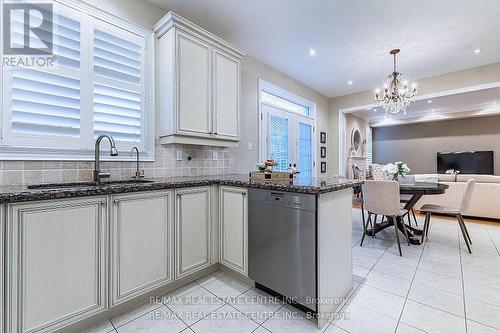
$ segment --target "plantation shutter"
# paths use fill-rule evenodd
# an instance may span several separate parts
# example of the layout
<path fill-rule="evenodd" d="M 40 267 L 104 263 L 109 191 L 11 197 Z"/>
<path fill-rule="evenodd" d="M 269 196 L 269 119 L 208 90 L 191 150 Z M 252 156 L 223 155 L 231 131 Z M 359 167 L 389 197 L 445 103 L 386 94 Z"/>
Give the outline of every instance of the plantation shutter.
<path fill-rule="evenodd" d="M 80 65 L 80 23 L 73 19 L 59 15 L 53 19 L 54 46 L 53 51 L 57 58 L 55 68 L 30 68 L 16 67 L 12 69 L 11 88 L 11 129 L 12 135 L 23 135 L 65 138 L 78 138 L 80 134 L 80 81 L 79 77 Z M 22 17 L 13 17 L 12 22 L 12 27 L 16 34 L 21 40 L 23 35 Z"/>
<path fill-rule="evenodd" d="M 368 126 L 366 126 L 366 165 L 370 165 L 373 163 L 372 150 L 373 150 L 372 143 L 372 128 Z"/>
<path fill-rule="evenodd" d="M 132 32 L 128 39 L 123 32 L 119 35 L 97 27 L 94 31 L 94 72 L 96 79 L 94 86 L 94 138 L 103 133 L 110 133 L 116 140 L 134 143 L 141 142 L 143 113 L 143 86 L 142 59 L 144 45 Z"/>

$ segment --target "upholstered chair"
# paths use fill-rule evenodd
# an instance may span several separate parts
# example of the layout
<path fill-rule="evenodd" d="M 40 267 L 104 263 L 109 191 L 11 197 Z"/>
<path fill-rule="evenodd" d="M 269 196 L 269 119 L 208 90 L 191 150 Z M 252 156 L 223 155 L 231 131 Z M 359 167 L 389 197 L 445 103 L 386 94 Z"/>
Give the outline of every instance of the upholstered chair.
<path fill-rule="evenodd" d="M 387 179 L 387 178 L 384 171 L 383 170 L 383 166 L 379 164 L 371 164 L 369 167 L 369 172 L 372 180 L 383 180 Z"/>
<path fill-rule="evenodd" d="M 397 218 L 403 218 L 407 214 L 407 210 L 401 209 L 400 202 L 400 193 L 399 184 L 397 181 L 385 180 L 367 180 L 362 187 L 363 193 L 364 206 L 368 213 L 368 218 L 364 226 L 364 231 L 360 245 L 362 246 L 367 230 L 368 224 L 371 223 L 371 215 L 381 215 L 386 217 L 395 227 L 395 234 L 400 255 L 402 255 L 397 223 Z M 403 231 L 409 246 L 410 244 L 406 229 L 403 224 Z M 375 228 L 375 223 L 372 228 Z"/>
<path fill-rule="evenodd" d="M 475 180 L 470 178 L 467 182 L 464 190 L 462 199 L 458 207 L 449 207 L 440 205 L 432 204 L 426 204 L 421 207 L 419 211 L 425 212 L 426 216 L 423 229 L 422 239 L 422 243 L 424 242 L 424 238 L 428 239 L 430 220 L 433 213 L 439 214 L 454 215 L 457 219 L 463 237 L 468 249 L 469 253 L 471 253 L 471 247 L 472 242 L 463 218 L 462 213 L 468 209 L 470 204 L 471 199 L 475 184 Z"/>

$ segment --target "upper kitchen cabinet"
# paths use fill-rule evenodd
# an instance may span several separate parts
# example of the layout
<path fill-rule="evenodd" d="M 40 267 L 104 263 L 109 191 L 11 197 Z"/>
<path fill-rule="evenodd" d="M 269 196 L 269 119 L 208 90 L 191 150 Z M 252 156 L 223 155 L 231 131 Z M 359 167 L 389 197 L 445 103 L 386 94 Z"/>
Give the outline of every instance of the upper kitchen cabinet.
<path fill-rule="evenodd" d="M 244 54 L 241 50 L 174 13 L 170 12 L 154 26 L 157 42 L 157 102 L 158 136 L 162 144 L 177 143 L 232 147 L 238 146 L 240 135 L 239 113 L 240 91 L 240 61 Z"/>

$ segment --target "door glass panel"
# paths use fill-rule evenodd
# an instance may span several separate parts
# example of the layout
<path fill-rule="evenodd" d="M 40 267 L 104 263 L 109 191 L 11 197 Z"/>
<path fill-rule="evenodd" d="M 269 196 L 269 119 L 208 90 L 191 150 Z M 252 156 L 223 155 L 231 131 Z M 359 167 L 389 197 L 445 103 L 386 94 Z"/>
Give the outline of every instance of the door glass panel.
<path fill-rule="evenodd" d="M 312 127 L 310 124 L 300 123 L 299 121 L 298 132 L 298 171 L 300 171 L 300 175 L 304 177 L 312 177 L 313 173 L 313 163 L 312 158 L 313 154 L 312 139 Z"/>
<path fill-rule="evenodd" d="M 269 117 L 268 133 L 269 137 L 268 142 L 269 147 L 268 151 L 270 155 L 278 165 L 272 168 L 277 171 L 286 171 L 288 167 L 289 163 L 289 140 L 288 119 L 286 118 L 270 114 Z"/>

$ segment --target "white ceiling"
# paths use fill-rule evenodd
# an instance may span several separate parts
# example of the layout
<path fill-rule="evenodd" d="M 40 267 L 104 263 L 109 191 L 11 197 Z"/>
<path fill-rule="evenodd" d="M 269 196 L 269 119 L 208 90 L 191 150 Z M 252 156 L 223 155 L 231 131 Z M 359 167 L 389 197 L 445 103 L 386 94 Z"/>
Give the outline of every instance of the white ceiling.
<path fill-rule="evenodd" d="M 167 10 L 171 10 L 247 51 L 249 55 L 283 72 L 329 97 L 338 96 L 380 87 L 392 68 L 392 60 L 388 53 L 390 49 L 400 48 L 399 69 L 409 80 L 414 80 L 500 61 L 500 0 L 380 0 L 376 1 L 346 0 L 149 0 L 153 3 Z M 314 57 L 309 56 L 310 47 L 317 51 Z M 477 55 L 472 51 L 481 47 L 484 51 Z M 346 83 L 350 80 L 354 81 L 351 87 Z"/>
<path fill-rule="evenodd" d="M 408 106 L 406 115 L 401 113 L 397 115 L 385 115 L 385 110 L 381 107 L 374 107 L 357 110 L 351 110 L 354 115 L 365 120 L 369 121 L 371 125 L 375 127 L 382 126 L 390 126 L 409 123 L 441 120 L 466 117 L 484 116 L 496 114 L 500 114 L 500 86 L 494 88 L 484 89 L 473 91 L 417 100 Z"/>

